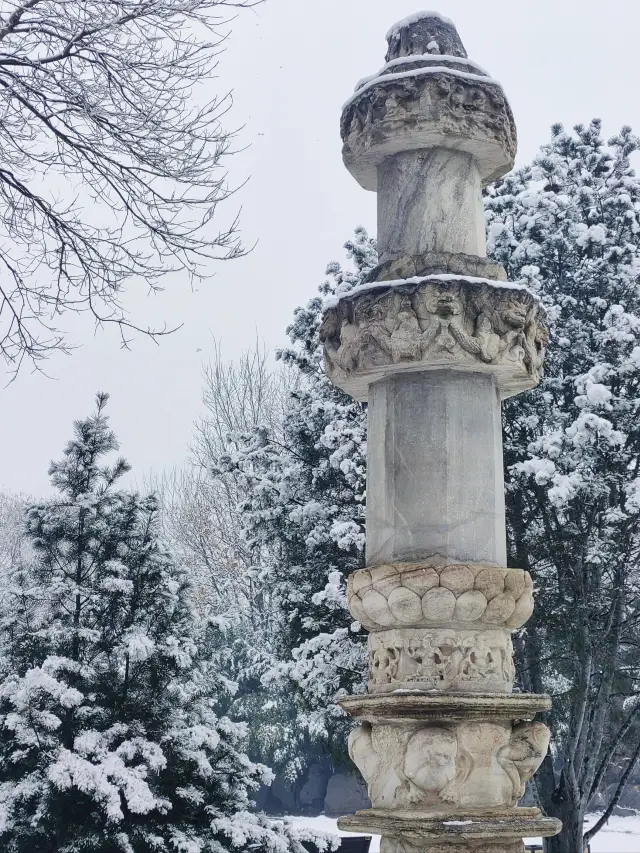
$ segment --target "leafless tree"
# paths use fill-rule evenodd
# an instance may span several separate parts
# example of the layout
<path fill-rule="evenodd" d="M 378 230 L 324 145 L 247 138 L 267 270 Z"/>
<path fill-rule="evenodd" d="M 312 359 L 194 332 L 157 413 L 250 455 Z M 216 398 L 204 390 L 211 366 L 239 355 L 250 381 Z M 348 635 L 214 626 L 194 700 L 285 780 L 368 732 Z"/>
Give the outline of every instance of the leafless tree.
<path fill-rule="evenodd" d="M 216 469 L 218 457 L 233 444 L 234 436 L 247 432 L 261 424 L 267 425 L 277 433 L 283 420 L 287 388 L 292 386 L 293 378 L 288 368 L 272 369 L 267 352 L 257 341 L 253 349 L 244 353 L 236 362 L 226 362 L 217 344 L 212 359 L 203 372 L 204 381 L 203 400 L 206 414 L 197 422 L 191 461 L 181 468 L 166 472 L 147 483 L 160 495 L 166 536 L 183 562 L 188 565 L 195 584 L 198 605 L 203 612 L 233 613 L 248 621 L 256 631 L 267 631 L 272 618 L 255 553 L 249 549 L 242 535 L 242 521 L 236 509 L 242 497 L 234 476 Z"/>
<path fill-rule="evenodd" d="M 117 324 L 125 345 L 130 332 L 142 331 L 155 336 L 170 330 L 145 327 L 129 318 L 121 299 L 127 285 L 142 284 L 155 290 L 167 273 L 179 271 L 198 277 L 210 272 L 210 260 L 234 258 L 242 252 L 235 220 L 218 230 L 211 222 L 219 204 L 231 194 L 222 165 L 233 138 L 221 123 L 230 105 L 230 96 L 210 97 L 211 79 L 235 9 L 252 7 L 258 0 L 5 0 L 0 3 L 0 352 L 12 373 L 27 359 L 36 365 L 54 350 L 69 348 L 67 337 L 59 327 L 60 315 L 66 312 L 88 313 L 98 324 Z"/>
<path fill-rule="evenodd" d="M 15 569 L 24 561 L 28 546 L 24 535 L 25 523 L 25 511 L 31 500 L 24 495 L 0 491 L 0 596 L 1 598 L 8 584 L 11 571 Z"/>

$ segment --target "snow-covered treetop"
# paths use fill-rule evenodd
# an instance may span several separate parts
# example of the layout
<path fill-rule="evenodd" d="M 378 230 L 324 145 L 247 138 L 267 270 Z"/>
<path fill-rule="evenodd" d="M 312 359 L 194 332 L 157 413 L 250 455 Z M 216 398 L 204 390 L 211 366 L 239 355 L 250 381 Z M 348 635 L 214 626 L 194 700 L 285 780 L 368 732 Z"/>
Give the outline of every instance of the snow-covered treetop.
<path fill-rule="evenodd" d="M 52 485 L 66 495 L 74 500 L 95 489 L 97 484 L 101 482 L 104 487 L 109 487 L 123 474 L 130 470 L 129 464 L 122 458 L 117 459 L 112 467 L 100 467 L 98 463 L 103 455 L 119 449 L 119 445 L 114 433 L 109 426 L 108 417 L 103 413 L 110 395 L 104 393 L 97 393 L 96 398 L 96 411 L 92 416 L 74 423 L 74 437 L 64 449 L 64 459 L 58 462 L 52 462 L 49 469 Z"/>

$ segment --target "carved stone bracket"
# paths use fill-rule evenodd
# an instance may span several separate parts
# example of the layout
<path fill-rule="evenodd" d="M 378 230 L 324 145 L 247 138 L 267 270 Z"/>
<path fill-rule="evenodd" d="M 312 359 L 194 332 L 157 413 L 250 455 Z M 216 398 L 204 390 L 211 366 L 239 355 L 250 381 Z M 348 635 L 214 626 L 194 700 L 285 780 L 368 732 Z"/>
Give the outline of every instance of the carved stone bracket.
<path fill-rule="evenodd" d="M 417 689 L 447 691 L 511 692 L 515 677 L 513 650 L 510 633 L 504 630 L 482 631 L 457 631 L 450 629 L 394 629 L 372 633 L 369 637 L 370 674 L 369 693 L 389 692 L 400 689 Z"/>
<path fill-rule="evenodd" d="M 364 724 L 353 730 L 349 740 L 349 754 L 368 784 L 369 796 L 374 808 L 415 810 L 434 813 L 448 809 L 481 809 L 514 807 L 523 795 L 525 785 L 540 765 L 548 749 L 550 733 L 547 727 L 539 722 L 512 723 L 508 722 L 474 722 L 436 725 L 409 724 L 394 726 Z"/>
<path fill-rule="evenodd" d="M 327 374 L 336 385 L 359 400 L 367 401 L 368 385 L 387 375 L 405 370 L 454 369 L 494 373 L 503 398 L 534 387 L 540 379 L 548 333 L 545 309 L 527 289 L 482 279 L 429 276 L 421 279 L 369 286 L 365 290 L 343 295 L 337 303 L 327 308 L 319 332 L 323 344 Z"/>
<path fill-rule="evenodd" d="M 348 582 L 349 611 L 367 630 L 374 631 L 394 627 L 440 627 L 466 630 L 494 628 L 517 629 L 526 623 L 533 611 L 533 586 L 529 572 L 476 563 L 468 564 L 441 565 L 436 560 L 430 561 L 379 566 L 357 571 L 350 576 Z"/>

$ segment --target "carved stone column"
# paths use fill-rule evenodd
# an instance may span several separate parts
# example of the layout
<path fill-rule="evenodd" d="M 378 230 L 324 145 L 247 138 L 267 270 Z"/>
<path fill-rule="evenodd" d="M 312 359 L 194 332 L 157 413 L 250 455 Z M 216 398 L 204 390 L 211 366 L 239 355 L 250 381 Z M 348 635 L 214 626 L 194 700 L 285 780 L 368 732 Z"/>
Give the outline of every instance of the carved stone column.
<path fill-rule="evenodd" d="M 342 295 L 327 306 L 321 331 L 328 375 L 337 386 L 368 405 L 367 567 L 349 578 L 349 604 L 352 615 L 369 631 L 370 677 L 368 695 L 344 698 L 342 707 L 362 722 L 350 735 L 349 753 L 368 783 L 372 809 L 340 819 L 344 830 L 381 833 L 384 853 L 523 853 L 523 836 L 556 835 L 560 822 L 516 805 L 548 749 L 549 731 L 533 717 L 551 706 L 548 697 L 513 693 L 514 673 L 511 633 L 524 625 L 533 611 L 533 590 L 529 573 L 506 566 L 504 500 L 500 400 L 535 386 L 541 373 L 547 336 L 546 315 L 536 296 L 520 285 L 507 283 L 504 269 L 486 258 L 481 189 L 513 167 L 517 129 L 501 86 L 469 59 L 452 23 L 430 12 L 408 18 L 389 31 L 387 63 L 375 76 L 361 81 L 342 112 L 343 162 L 363 187 L 378 193 L 379 264 L 367 284 Z"/>

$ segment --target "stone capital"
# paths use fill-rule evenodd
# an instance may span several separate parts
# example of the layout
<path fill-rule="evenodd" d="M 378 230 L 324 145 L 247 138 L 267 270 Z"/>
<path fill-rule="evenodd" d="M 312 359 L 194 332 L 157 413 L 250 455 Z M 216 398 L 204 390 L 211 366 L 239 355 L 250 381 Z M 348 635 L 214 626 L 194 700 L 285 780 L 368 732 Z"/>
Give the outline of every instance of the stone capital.
<path fill-rule="evenodd" d="M 392 282 L 373 283 L 344 294 L 326 308 L 319 334 L 323 343 L 327 375 L 336 385 L 360 401 L 367 401 L 369 385 L 389 375 L 401 372 L 450 369 L 494 374 L 502 399 L 534 387 L 541 377 L 548 332 L 546 313 L 538 299 L 524 287 L 486 279 L 452 275 L 435 275 Z"/>
<path fill-rule="evenodd" d="M 500 84 L 469 59 L 454 26 L 439 16 L 425 15 L 408 18 L 389 32 L 387 62 L 379 72 L 359 82 L 354 93 L 344 106 L 341 121 L 344 163 L 363 188 L 375 191 L 378 185 L 377 167 L 387 158 L 401 152 L 432 148 L 443 148 L 471 154 L 478 163 L 482 183 L 487 184 L 512 169 L 517 145 L 516 128 L 510 107 Z"/>

